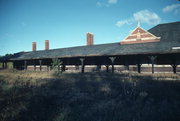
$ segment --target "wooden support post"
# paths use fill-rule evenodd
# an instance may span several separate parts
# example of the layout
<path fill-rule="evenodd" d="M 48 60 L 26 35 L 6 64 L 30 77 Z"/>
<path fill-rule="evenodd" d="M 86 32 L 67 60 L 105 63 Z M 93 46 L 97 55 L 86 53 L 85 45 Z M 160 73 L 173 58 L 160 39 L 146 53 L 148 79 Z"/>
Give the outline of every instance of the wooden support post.
<path fill-rule="evenodd" d="M 63 71 L 61 70 L 60 65 L 62 64 L 60 59 L 58 59 L 58 71 L 61 71 L 59 70 Z"/>
<path fill-rule="evenodd" d="M 99 71 L 101 70 L 101 65 L 97 65 L 96 70 Z"/>
<path fill-rule="evenodd" d="M 47 71 L 49 71 L 49 65 L 47 65 Z"/>
<path fill-rule="evenodd" d="M 112 73 L 114 73 L 114 60 L 117 58 L 115 57 L 109 57 L 110 61 L 111 59 L 112 69 Z"/>
<path fill-rule="evenodd" d="M 138 72 L 139 73 L 141 73 L 141 65 L 143 64 L 137 64 Z"/>
<path fill-rule="evenodd" d="M 79 70 L 79 65 L 75 65 L 75 70 Z"/>
<path fill-rule="evenodd" d="M 40 72 L 42 69 L 42 60 L 39 60 L 40 68 Z"/>
<path fill-rule="evenodd" d="M 129 72 L 129 64 L 127 64 L 126 67 Z"/>
<path fill-rule="evenodd" d="M 36 71 L 36 64 L 34 64 L 34 71 Z"/>
<path fill-rule="evenodd" d="M 58 65 L 58 71 L 60 71 L 60 65 Z"/>
<path fill-rule="evenodd" d="M 63 64 L 61 68 L 62 73 L 63 72 L 66 71 L 66 65 Z"/>
<path fill-rule="evenodd" d="M 105 65 L 106 67 L 106 72 L 109 72 L 109 65 Z"/>
<path fill-rule="evenodd" d="M 85 58 L 80 58 L 81 64 L 81 73 L 84 73 L 84 62 Z"/>
<path fill-rule="evenodd" d="M 34 71 L 36 71 L 36 62 L 34 60 Z"/>
<path fill-rule="evenodd" d="M 64 63 L 61 67 L 61 72 L 65 71 L 65 66 Z"/>
<path fill-rule="evenodd" d="M 123 66 L 125 66 L 125 70 L 128 70 L 129 72 L 129 64 L 127 63 Z"/>
<path fill-rule="evenodd" d="M 3 61 L 2 65 L 3 63 L 2 68 L 5 69 L 5 65 Z"/>
<path fill-rule="evenodd" d="M 51 65 L 49 65 L 48 68 L 49 71 L 51 71 Z"/>
<path fill-rule="evenodd" d="M 15 66 L 15 62 L 11 62 L 13 63 L 13 69 L 17 68 Z"/>
<path fill-rule="evenodd" d="M 154 73 L 154 65 L 155 59 L 158 57 L 156 56 L 148 56 L 151 61 L 152 67 L 152 73 Z"/>
<path fill-rule="evenodd" d="M 176 74 L 176 71 L 178 64 L 175 64 L 175 63 L 171 65 L 173 69 L 173 73 Z"/>
<path fill-rule="evenodd" d="M 27 61 L 25 59 L 24 64 L 24 70 L 27 70 Z"/>
<path fill-rule="evenodd" d="M 7 69 L 7 62 L 5 62 L 5 69 Z"/>

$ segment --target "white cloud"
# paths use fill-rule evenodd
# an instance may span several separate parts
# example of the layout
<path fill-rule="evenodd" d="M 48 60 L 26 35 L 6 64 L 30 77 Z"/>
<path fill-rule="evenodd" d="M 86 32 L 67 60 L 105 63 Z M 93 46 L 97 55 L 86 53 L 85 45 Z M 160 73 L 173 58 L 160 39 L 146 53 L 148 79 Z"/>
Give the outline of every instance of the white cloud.
<path fill-rule="evenodd" d="M 116 4 L 118 0 L 108 0 L 108 3 L 111 4 Z"/>
<path fill-rule="evenodd" d="M 101 2 L 97 2 L 96 4 L 98 7 L 102 7 L 102 3 Z"/>
<path fill-rule="evenodd" d="M 159 24 L 161 20 L 161 18 L 155 13 L 148 10 L 143 10 L 138 12 L 137 12 L 133 14 L 133 16 L 135 20 L 135 21 L 139 21 L 141 23 L 145 23 L 151 25 Z"/>
<path fill-rule="evenodd" d="M 131 25 L 133 21 L 133 19 L 129 19 L 125 20 L 117 21 L 116 26 L 120 27 L 126 24 L 129 25 Z"/>
<path fill-rule="evenodd" d="M 107 0 L 103 2 L 98 1 L 96 4 L 98 7 L 104 7 L 102 6 L 108 7 L 113 4 L 115 4 L 119 1 L 117 0 Z"/>
<path fill-rule="evenodd" d="M 174 4 L 167 6 L 161 10 L 165 13 L 170 12 L 176 10 L 177 12 L 177 9 L 180 9 L 180 4 Z"/>
<path fill-rule="evenodd" d="M 155 25 L 160 23 L 161 19 L 157 14 L 148 10 L 142 10 L 140 11 L 139 11 L 133 14 L 133 17 L 129 18 L 129 19 L 117 21 L 116 26 L 120 27 L 124 25 L 130 25 L 136 22 L 145 23 L 149 25 Z"/>

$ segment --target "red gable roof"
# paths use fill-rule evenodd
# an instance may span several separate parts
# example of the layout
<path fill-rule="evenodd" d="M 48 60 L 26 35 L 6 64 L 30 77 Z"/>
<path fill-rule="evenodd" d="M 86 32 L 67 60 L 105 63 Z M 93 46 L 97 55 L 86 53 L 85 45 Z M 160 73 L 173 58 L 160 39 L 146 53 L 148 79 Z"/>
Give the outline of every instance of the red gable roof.
<path fill-rule="evenodd" d="M 152 42 L 156 42 L 160 41 L 160 37 L 157 37 L 149 32 L 143 29 L 139 26 L 137 28 L 136 27 L 134 31 L 133 29 L 133 32 L 129 35 L 122 41 L 119 43 L 124 44 L 128 44 L 143 43 Z"/>

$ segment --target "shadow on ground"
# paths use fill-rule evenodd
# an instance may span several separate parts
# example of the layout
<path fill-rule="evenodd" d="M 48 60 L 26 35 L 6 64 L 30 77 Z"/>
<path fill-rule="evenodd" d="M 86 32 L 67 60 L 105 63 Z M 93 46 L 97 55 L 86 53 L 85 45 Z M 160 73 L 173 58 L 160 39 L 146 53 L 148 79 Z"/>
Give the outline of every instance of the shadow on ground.
<path fill-rule="evenodd" d="M 152 79 L 152 77 L 148 76 L 131 76 L 127 74 L 119 74 L 91 73 L 87 73 L 83 74 L 62 74 L 57 76 L 53 79 L 41 79 L 48 82 L 40 85 L 31 85 L 31 80 L 27 83 L 22 85 L 19 80 L 15 85 L 8 87 L 9 85 L 2 80 L 0 82 L 0 120 L 3 121 L 180 121 L 180 82 L 171 80 L 167 81 L 160 81 Z"/>

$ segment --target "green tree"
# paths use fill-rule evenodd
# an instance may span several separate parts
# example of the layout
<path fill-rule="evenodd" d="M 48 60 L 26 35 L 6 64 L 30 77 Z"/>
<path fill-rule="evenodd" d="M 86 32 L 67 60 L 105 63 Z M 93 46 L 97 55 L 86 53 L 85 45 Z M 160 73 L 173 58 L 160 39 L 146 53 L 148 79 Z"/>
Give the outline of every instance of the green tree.
<path fill-rule="evenodd" d="M 60 69 L 61 64 L 62 66 L 62 61 L 60 59 L 56 58 L 55 58 L 51 61 L 53 61 L 52 64 L 52 69 L 56 71 L 59 71 Z"/>

